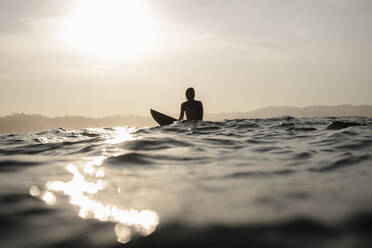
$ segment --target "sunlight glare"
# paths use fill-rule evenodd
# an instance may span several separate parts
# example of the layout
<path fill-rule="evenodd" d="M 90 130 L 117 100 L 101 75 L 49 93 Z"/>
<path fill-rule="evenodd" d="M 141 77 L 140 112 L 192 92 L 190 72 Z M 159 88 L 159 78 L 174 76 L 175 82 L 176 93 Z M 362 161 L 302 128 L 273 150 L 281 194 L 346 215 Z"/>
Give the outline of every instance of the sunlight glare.
<path fill-rule="evenodd" d="M 56 202 L 56 198 L 54 194 L 48 191 L 46 192 L 42 195 L 41 199 L 47 203 L 49 205 L 54 205 Z"/>
<path fill-rule="evenodd" d="M 40 196 L 41 193 L 39 188 L 36 186 L 32 186 L 29 190 L 29 194 L 34 197 L 36 197 Z"/>
<path fill-rule="evenodd" d="M 120 127 L 116 127 L 115 130 L 116 131 L 114 137 L 110 139 L 108 139 L 106 143 L 111 144 L 117 144 L 126 141 L 134 140 L 134 136 L 131 134 L 137 129 L 133 128 L 128 128 Z"/>
<path fill-rule="evenodd" d="M 154 24 L 146 10 L 145 0 L 80 0 L 73 16 L 65 20 L 61 35 L 64 40 L 74 45 L 91 56 L 99 57 L 105 59 L 132 59 L 142 57 L 155 40 L 157 32 Z"/>
<path fill-rule="evenodd" d="M 93 199 L 94 195 L 104 188 L 104 183 L 100 178 L 95 182 L 88 182 L 76 166 L 72 164 L 68 164 L 66 170 L 72 174 L 72 178 L 69 182 L 57 181 L 48 182 L 46 185 L 47 192 L 41 197 L 47 204 L 55 204 L 56 200 L 55 195 L 49 191 L 61 192 L 69 196 L 71 204 L 79 207 L 79 216 L 82 218 L 94 218 L 101 221 L 107 221 L 116 222 L 115 231 L 118 241 L 122 243 L 128 242 L 131 238 L 131 229 L 132 229 L 144 236 L 146 236 L 154 232 L 159 223 L 159 217 L 157 213 L 151 210 L 123 209 L 116 205 L 112 204 L 105 204 L 99 201 Z M 92 159 L 88 164 L 90 169 L 92 165 L 100 166 L 102 162 L 102 157 L 97 157 Z M 99 168 L 97 178 L 105 174 L 103 168 Z"/>

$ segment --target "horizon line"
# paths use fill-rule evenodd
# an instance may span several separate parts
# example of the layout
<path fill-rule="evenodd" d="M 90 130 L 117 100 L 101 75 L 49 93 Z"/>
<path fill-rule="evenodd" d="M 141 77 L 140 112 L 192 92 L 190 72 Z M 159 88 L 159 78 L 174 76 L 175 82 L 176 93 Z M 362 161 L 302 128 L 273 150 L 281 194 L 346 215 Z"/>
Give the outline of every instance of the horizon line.
<path fill-rule="evenodd" d="M 290 108 L 303 109 L 311 107 L 339 107 L 343 106 L 362 107 L 372 107 L 372 105 L 366 104 L 362 104 L 358 105 L 354 104 L 342 104 L 330 105 L 324 104 L 321 104 L 317 105 L 310 105 L 299 107 L 301 106 L 285 105 L 271 105 L 254 109 L 252 110 L 232 112 L 206 112 L 205 115 L 209 115 L 232 114 L 240 114 L 253 112 L 264 109 L 269 108 Z M 143 115 L 131 113 L 127 113 L 115 114 L 104 116 L 99 117 L 97 116 L 93 116 L 78 114 L 72 114 L 74 115 L 67 114 L 63 115 L 51 116 L 47 114 L 37 113 L 14 112 L 12 113 L 1 116 L 0 117 L 1 118 L 18 115 L 28 115 L 41 116 L 51 118 L 77 117 L 82 117 L 86 118 L 99 119 L 113 117 L 121 117 L 130 116 L 141 117 L 145 118 L 151 116 L 149 113 L 149 115 Z M 170 115 L 174 115 L 178 113 L 169 113 Z M 149 112 L 150 114 L 150 109 L 149 108 Z"/>

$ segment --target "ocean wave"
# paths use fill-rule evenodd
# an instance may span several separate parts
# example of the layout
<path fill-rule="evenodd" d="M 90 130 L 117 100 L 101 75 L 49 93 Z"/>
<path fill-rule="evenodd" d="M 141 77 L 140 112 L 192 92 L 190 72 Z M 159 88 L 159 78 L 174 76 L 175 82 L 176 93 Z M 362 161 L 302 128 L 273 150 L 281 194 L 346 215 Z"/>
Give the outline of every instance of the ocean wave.
<path fill-rule="evenodd" d="M 62 128 L 33 133 L 0 135 L 0 240 L 3 247 L 122 247 L 117 241 L 127 242 L 126 247 L 344 247 L 369 247 L 371 240 L 371 212 L 372 204 L 369 200 L 372 196 L 372 119 L 364 117 L 318 118 L 297 118 L 289 116 L 266 119 L 243 119 L 212 122 L 177 122 L 169 126 L 138 128 L 123 127 L 91 128 L 76 130 Z"/>

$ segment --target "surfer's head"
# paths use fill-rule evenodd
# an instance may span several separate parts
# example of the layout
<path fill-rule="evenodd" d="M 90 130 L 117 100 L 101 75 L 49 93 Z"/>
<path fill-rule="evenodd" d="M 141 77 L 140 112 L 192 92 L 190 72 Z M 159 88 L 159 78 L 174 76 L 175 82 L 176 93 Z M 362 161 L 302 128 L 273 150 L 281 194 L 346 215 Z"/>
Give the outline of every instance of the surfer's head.
<path fill-rule="evenodd" d="M 189 100 L 193 100 L 195 96 L 195 92 L 193 88 L 191 87 L 187 89 L 186 92 L 186 98 Z"/>

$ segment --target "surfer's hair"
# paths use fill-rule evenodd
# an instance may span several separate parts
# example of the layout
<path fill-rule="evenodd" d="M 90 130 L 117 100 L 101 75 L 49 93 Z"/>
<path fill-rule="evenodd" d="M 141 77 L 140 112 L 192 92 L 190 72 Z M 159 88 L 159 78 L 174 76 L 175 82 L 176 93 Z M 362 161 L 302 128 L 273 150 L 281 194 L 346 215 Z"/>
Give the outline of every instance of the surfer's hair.
<path fill-rule="evenodd" d="M 186 98 L 189 99 L 194 99 L 195 95 L 195 93 L 194 88 L 190 87 L 186 90 Z"/>

